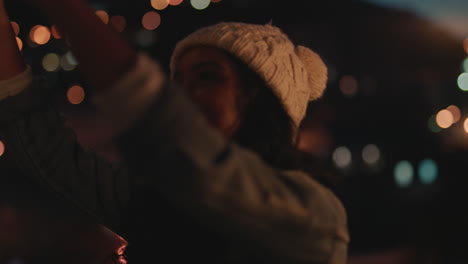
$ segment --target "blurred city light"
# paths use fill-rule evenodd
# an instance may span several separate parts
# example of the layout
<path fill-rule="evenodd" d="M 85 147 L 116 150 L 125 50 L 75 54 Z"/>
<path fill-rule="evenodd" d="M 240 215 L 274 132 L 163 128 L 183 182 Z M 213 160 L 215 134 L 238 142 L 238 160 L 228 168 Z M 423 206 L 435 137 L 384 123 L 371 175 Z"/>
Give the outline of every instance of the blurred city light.
<path fill-rule="evenodd" d="M 467 134 L 468 132 L 468 118 L 466 118 L 464 122 L 464 129 Z"/>
<path fill-rule="evenodd" d="M 468 72 L 468 57 L 466 58 L 465 58 L 462 64 L 462 68 L 464 72 Z"/>
<path fill-rule="evenodd" d="M 434 183 L 438 176 L 438 167 L 435 161 L 430 159 L 425 159 L 419 164 L 418 171 L 419 178 L 422 184 L 429 184 Z"/>
<path fill-rule="evenodd" d="M 51 31 L 50 29 L 52 36 L 56 39 L 61 39 L 62 37 L 62 36 L 58 29 L 56 25 L 52 25 L 51 27 Z"/>
<path fill-rule="evenodd" d="M 450 105 L 450 106 L 446 108 L 446 109 L 452 113 L 453 121 L 453 123 L 455 123 L 459 121 L 461 117 L 461 111 L 458 107 L 454 105 Z"/>
<path fill-rule="evenodd" d="M 436 115 L 433 115 L 429 118 L 428 123 L 428 127 L 432 132 L 437 133 L 441 131 L 442 130 L 437 124 L 436 119 Z"/>
<path fill-rule="evenodd" d="M 394 178 L 397 185 L 398 186 L 402 188 L 408 187 L 412 184 L 414 176 L 414 174 L 413 167 L 409 161 L 404 160 L 397 163 L 394 168 Z"/>
<path fill-rule="evenodd" d="M 370 165 L 374 164 L 378 162 L 380 158 L 380 152 L 379 148 L 375 145 L 373 144 L 369 144 L 363 148 L 362 155 L 363 160 L 368 164 Z"/>
<path fill-rule="evenodd" d="M 438 126 L 442 128 L 447 128 L 451 126 L 454 123 L 454 119 L 453 115 L 449 110 L 445 109 L 440 111 L 439 111 L 436 116 L 436 121 Z"/>
<path fill-rule="evenodd" d="M 16 36 L 18 36 L 20 31 L 20 27 L 18 23 L 14 21 L 12 21 L 10 22 L 14 32 Z"/>
<path fill-rule="evenodd" d="M 70 51 L 61 57 L 60 62 L 61 67 L 66 71 L 71 71 L 75 69 L 78 64 L 78 63 L 72 53 Z"/>
<path fill-rule="evenodd" d="M 190 0 L 192 7 L 198 10 L 202 10 L 207 8 L 211 2 L 210 0 Z"/>
<path fill-rule="evenodd" d="M 348 167 L 351 163 L 352 159 L 352 155 L 350 151 L 347 147 L 342 146 L 335 149 L 335 150 L 332 155 L 333 160 L 335 163 L 337 167 L 342 168 Z"/>
<path fill-rule="evenodd" d="M 45 70 L 49 72 L 54 72 L 58 70 L 60 66 L 60 57 L 55 53 L 49 53 L 45 55 L 42 60 L 42 65 Z"/>
<path fill-rule="evenodd" d="M 154 30 L 159 27 L 159 26 L 161 22 L 161 17 L 158 12 L 152 11 L 148 11 L 150 12 L 145 13 L 142 19 L 142 26 L 147 30 Z"/>
<path fill-rule="evenodd" d="M 85 92 L 83 88 L 81 86 L 77 85 L 74 85 L 70 87 L 67 92 L 67 97 L 68 101 L 72 104 L 79 104 L 84 101 L 85 96 Z"/>
<path fill-rule="evenodd" d="M 108 24 L 109 22 L 109 15 L 106 11 L 102 10 L 99 10 L 95 11 L 95 13 L 100 19 L 104 24 Z"/>
<path fill-rule="evenodd" d="M 17 45 L 19 50 L 21 51 L 23 47 L 23 41 L 18 37 L 16 37 L 16 39 Z"/>
<path fill-rule="evenodd" d="M 124 17 L 120 15 L 116 15 L 111 17 L 109 23 L 115 30 L 119 32 L 123 32 L 125 30 L 127 23 L 125 17 Z"/>
<path fill-rule="evenodd" d="M 468 73 L 463 73 L 459 75 L 457 82 L 460 89 L 464 91 L 468 91 Z"/>
<path fill-rule="evenodd" d="M 151 5 L 154 9 L 158 10 L 162 10 L 168 7 L 169 3 L 169 0 L 151 0 Z"/>
<path fill-rule="evenodd" d="M 5 146 L 3 142 L 3 141 L 0 140 L 0 156 L 2 156 L 4 154 L 5 150 Z"/>
<path fill-rule="evenodd" d="M 339 82 L 339 88 L 342 93 L 347 96 L 352 96 L 356 94 L 358 90 L 358 83 L 356 79 L 353 76 L 349 75 L 345 75 L 343 76 L 342 76 Z"/>
<path fill-rule="evenodd" d="M 155 31 L 150 31 L 145 29 L 142 29 L 138 30 L 135 37 L 136 41 L 140 46 L 144 47 L 148 47 L 152 45 L 156 40 L 156 36 L 154 32 Z"/>
<path fill-rule="evenodd" d="M 169 1 L 169 5 L 176 6 L 182 3 L 184 1 L 182 0 L 167 0 Z"/>
<path fill-rule="evenodd" d="M 32 27 L 30 31 L 29 38 L 30 36 L 31 41 L 39 45 L 43 45 L 47 43 L 50 40 L 51 36 L 50 30 L 46 27 L 41 25 L 37 25 L 33 27 Z"/>

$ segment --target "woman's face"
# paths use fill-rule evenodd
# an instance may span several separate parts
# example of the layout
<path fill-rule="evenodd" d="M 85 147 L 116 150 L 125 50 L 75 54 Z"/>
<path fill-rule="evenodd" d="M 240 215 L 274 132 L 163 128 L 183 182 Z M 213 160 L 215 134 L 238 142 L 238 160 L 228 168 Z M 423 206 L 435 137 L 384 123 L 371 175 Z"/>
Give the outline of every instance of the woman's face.
<path fill-rule="evenodd" d="M 236 65 L 225 52 L 217 48 L 205 46 L 199 46 L 188 49 L 180 58 L 175 66 L 174 78 L 188 93 L 195 103 L 197 103 L 210 124 L 219 129 L 227 138 L 231 138 L 239 124 L 239 105 L 238 103 L 241 98 L 241 82 Z"/>

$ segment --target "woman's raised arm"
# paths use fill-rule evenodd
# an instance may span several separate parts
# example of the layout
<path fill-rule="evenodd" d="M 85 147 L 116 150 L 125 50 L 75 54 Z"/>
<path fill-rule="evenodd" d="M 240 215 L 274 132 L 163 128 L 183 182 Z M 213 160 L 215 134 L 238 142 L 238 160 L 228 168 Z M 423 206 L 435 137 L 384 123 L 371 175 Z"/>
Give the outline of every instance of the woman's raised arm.
<path fill-rule="evenodd" d="M 79 61 L 81 66 L 81 71 L 86 79 L 95 91 L 99 91 L 104 90 L 112 85 L 123 73 L 127 71 L 132 64 L 135 58 L 135 52 L 125 40 L 115 30 L 103 23 L 94 13 L 91 7 L 81 0 L 38 0 L 34 2 L 40 10 L 52 20 L 65 35 L 71 44 L 71 48 Z"/>
<path fill-rule="evenodd" d="M 26 66 L 17 45 L 16 38 L 11 26 L 9 17 L 6 11 L 5 4 L 5 0 L 0 0 L 0 53 L 1 57 L 0 62 L 0 81 L 9 79 L 25 71 Z"/>

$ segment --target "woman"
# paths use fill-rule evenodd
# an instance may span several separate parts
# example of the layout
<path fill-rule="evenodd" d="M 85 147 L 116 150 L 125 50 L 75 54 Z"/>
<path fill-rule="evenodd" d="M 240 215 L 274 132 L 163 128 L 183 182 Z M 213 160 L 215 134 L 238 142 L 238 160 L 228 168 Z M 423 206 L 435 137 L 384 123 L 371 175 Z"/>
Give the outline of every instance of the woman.
<path fill-rule="evenodd" d="M 144 54 L 139 54 L 94 15 L 93 11 L 80 0 L 40 0 L 38 7 L 57 24 L 68 37 L 84 76 L 94 89 L 96 106 L 100 113 L 114 124 L 114 137 L 128 169 L 117 171 L 95 156 L 82 150 L 71 133 L 49 107 L 41 102 L 31 109 L 31 94 L 41 94 L 40 89 L 28 88 L 33 82 L 26 66 L 22 64 L 18 53 L 11 48 L 14 38 L 10 38 L 9 59 L 19 65 L 15 72 L 1 75 L 0 89 L 9 95 L 1 104 L 8 114 L 0 114 L 1 122 L 8 124 L 1 132 L 10 156 L 35 181 L 61 196 L 96 221 L 129 239 L 129 261 L 148 261 L 147 257 L 168 258 L 175 263 L 198 260 L 210 263 L 345 263 L 348 238 L 345 213 L 341 204 L 331 191 L 297 168 L 294 145 L 299 125 L 304 116 L 309 99 L 316 99 L 322 94 L 326 81 L 326 67 L 315 53 L 304 47 L 297 47 L 277 28 L 270 25 L 256 25 L 240 23 L 222 23 L 196 31 L 177 44 L 171 62 L 171 78 L 166 77 L 160 66 Z M 142 252 L 141 248 L 151 248 L 151 252 Z"/>

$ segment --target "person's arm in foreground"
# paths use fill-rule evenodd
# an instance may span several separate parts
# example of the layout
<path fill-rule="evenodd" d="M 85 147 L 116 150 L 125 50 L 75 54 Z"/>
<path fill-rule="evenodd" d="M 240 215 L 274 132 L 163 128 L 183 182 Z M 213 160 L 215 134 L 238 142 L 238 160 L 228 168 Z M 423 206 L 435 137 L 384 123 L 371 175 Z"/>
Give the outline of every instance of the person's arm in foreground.
<path fill-rule="evenodd" d="M 43 187 L 58 194 L 59 198 L 68 200 L 100 223 L 118 232 L 122 214 L 128 199 L 128 175 L 122 170 L 114 168 L 102 159 L 90 152 L 84 151 L 78 143 L 76 137 L 70 128 L 66 127 L 64 119 L 50 105 L 47 101 L 48 92 L 43 82 L 33 76 L 30 67 L 26 65 L 17 45 L 4 4 L 4 0 L 0 0 L 0 139 L 5 145 L 5 154 L 0 158 L 7 158 L 15 163 L 25 176 L 37 182 Z"/>
<path fill-rule="evenodd" d="M 123 77 L 119 76 L 132 60 L 113 60 L 109 57 L 122 55 L 112 53 L 108 45 L 114 45 L 123 49 L 123 54 L 133 54 L 115 32 L 95 28 L 96 19 L 91 19 L 92 13 L 81 0 L 47 0 L 48 4 L 42 7 L 69 38 L 85 75 L 93 86 L 101 84 L 109 88 L 97 93 L 96 105 L 107 117 L 115 122 L 117 133 L 122 132 L 119 141 L 135 181 L 153 188 L 174 205 L 184 210 L 201 224 L 205 224 L 225 235 L 252 245 L 267 257 L 277 256 L 277 260 L 290 263 L 345 263 L 348 239 L 345 212 L 341 204 L 331 191 L 301 173 L 285 173 L 271 168 L 257 155 L 226 141 L 219 132 L 210 127 L 196 107 L 181 90 L 169 85 L 163 85 L 164 79 L 157 65 L 143 56 L 136 56 L 136 62 Z M 105 81 L 100 80 L 101 69 L 94 71 L 92 65 L 104 65 L 110 58 L 114 63 L 112 71 L 106 70 Z M 108 50 L 101 58 L 100 51 Z M 84 44 L 92 41 L 92 47 Z"/>
<path fill-rule="evenodd" d="M 7 80 L 18 75 L 26 70 L 26 66 L 21 55 L 17 45 L 16 39 L 11 25 L 10 20 L 5 8 L 5 0 L 0 0 L 0 35 L 1 33 L 0 42 L 0 52 L 2 59 L 0 59 L 0 81 Z"/>

